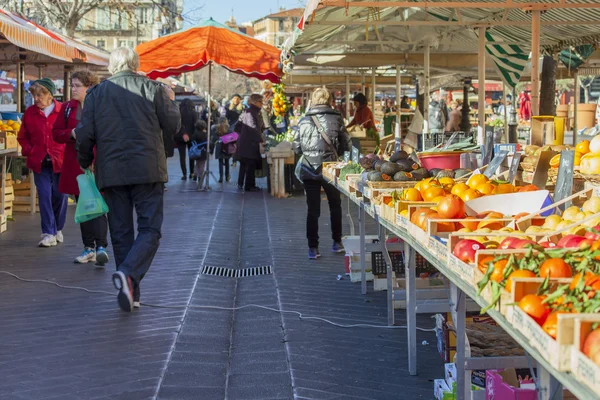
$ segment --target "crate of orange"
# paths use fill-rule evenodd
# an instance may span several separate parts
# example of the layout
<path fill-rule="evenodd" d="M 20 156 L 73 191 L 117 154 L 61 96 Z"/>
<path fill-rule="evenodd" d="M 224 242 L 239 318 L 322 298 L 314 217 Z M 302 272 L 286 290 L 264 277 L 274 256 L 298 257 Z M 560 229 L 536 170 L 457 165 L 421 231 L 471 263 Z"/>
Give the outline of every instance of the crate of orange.
<path fill-rule="evenodd" d="M 600 393 L 600 314 L 582 314 L 575 317 L 574 326 L 574 341 L 571 352 L 571 373 L 580 381 L 597 393 Z"/>

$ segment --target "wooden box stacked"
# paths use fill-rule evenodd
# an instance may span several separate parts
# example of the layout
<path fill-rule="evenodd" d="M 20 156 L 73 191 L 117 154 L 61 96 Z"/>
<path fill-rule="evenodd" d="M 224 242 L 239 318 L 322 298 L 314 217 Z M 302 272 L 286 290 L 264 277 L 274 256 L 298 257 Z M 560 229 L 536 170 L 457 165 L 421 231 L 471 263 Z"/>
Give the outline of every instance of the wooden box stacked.
<path fill-rule="evenodd" d="M 14 195 L 14 182 L 12 179 L 12 174 L 8 173 L 5 179 L 5 188 L 3 192 L 0 186 L 0 194 L 4 199 L 4 216 L 12 216 L 13 212 L 13 204 L 15 196 Z"/>
<path fill-rule="evenodd" d="M 13 212 L 20 213 L 27 213 L 31 212 L 31 189 L 33 184 L 29 178 L 21 183 L 16 183 L 14 186 L 14 191 Z M 39 200 L 36 192 L 36 212 L 39 212 Z"/>

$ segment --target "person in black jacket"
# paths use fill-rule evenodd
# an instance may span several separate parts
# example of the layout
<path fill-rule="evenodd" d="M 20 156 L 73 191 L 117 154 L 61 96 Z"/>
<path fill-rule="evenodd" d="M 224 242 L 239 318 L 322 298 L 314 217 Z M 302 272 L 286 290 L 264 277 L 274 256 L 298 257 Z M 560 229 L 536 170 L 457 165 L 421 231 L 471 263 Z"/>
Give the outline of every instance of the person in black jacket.
<path fill-rule="evenodd" d="M 261 113 L 263 105 L 263 96 L 259 94 L 252 94 L 249 100 L 250 107 L 244 111 L 234 129 L 239 135 L 237 146 L 237 157 L 240 161 L 240 169 L 238 179 L 238 188 L 247 191 L 259 191 L 260 189 L 256 187 L 255 176 L 256 163 L 261 160 L 260 145 L 264 140 L 263 133 L 265 126 Z"/>
<path fill-rule="evenodd" d="M 181 129 L 175 137 L 180 159 L 180 166 L 183 175 L 181 179 L 186 181 L 187 177 L 187 167 L 186 158 L 188 154 L 188 151 L 191 146 L 190 136 L 193 134 L 195 125 L 199 118 L 199 116 L 192 101 L 186 98 L 180 103 L 181 125 Z M 194 179 L 194 164 L 193 160 L 189 160 L 189 178 Z"/>
<path fill-rule="evenodd" d="M 198 144 L 207 143 L 208 139 L 207 125 L 205 121 L 201 120 L 198 120 L 195 125 L 194 133 L 191 138 L 192 141 Z M 202 182 L 204 175 L 206 163 L 207 158 L 206 145 L 204 146 L 205 150 L 202 152 L 202 156 L 194 161 L 195 163 L 195 181 L 199 180 Z"/>
<path fill-rule="evenodd" d="M 325 192 L 329 203 L 333 244 L 331 249 L 335 253 L 343 252 L 344 248 L 341 242 L 342 238 L 342 213 L 340 192 L 333 186 L 325 181 L 322 176 L 322 162 L 337 161 L 338 157 L 350 149 L 350 137 L 347 131 L 341 114 L 331 107 L 331 94 L 324 88 L 319 88 L 313 93 L 311 101 L 312 106 L 299 123 L 299 128 L 295 134 L 293 146 L 296 153 L 303 155 L 299 168 L 300 172 L 299 178 L 304 184 L 308 209 L 307 218 L 307 236 L 309 251 L 309 259 L 317 259 L 320 255 L 319 248 L 318 221 L 320 216 L 321 196 L 321 187 Z"/>
<path fill-rule="evenodd" d="M 117 298 L 120 307 L 127 312 L 139 306 L 140 292 L 140 282 L 148 271 L 158 248 L 163 218 L 163 184 L 169 180 L 162 134 L 172 137 L 180 130 L 181 118 L 177 105 L 170 99 L 166 88 L 160 83 L 135 73 L 139 67 L 139 56 L 133 49 L 121 47 L 114 50 L 110 56 L 108 69 L 112 76 L 88 91 L 81 121 L 75 129 L 79 164 L 84 169 L 89 168 L 94 160 L 94 148 L 96 148 L 95 169 L 97 186 L 102 191 L 110 211 L 108 215 L 110 232 L 117 269 L 111 279 L 119 292 Z M 134 209 L 137 216 L 138 236 L 134 231 Z"/>

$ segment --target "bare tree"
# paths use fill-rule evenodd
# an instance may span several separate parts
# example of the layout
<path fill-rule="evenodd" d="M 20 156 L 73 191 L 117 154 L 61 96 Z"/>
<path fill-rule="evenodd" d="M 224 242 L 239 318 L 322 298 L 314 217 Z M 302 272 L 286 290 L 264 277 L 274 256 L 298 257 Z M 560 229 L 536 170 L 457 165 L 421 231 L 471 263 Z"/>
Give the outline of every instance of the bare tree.
<path fill-rule="evenodd" d="M 219 66 L 212 66 L 212 80 L 211 95 L 215 100 L 229 99 L 235 94 L 239 94 L 242 96 L 262 91 L 261 83 L 256 79 L 233 73 Z M 193 78 L 200 92 L 208 91 L 208 68 L 204 68 L 193 73 Z"/>

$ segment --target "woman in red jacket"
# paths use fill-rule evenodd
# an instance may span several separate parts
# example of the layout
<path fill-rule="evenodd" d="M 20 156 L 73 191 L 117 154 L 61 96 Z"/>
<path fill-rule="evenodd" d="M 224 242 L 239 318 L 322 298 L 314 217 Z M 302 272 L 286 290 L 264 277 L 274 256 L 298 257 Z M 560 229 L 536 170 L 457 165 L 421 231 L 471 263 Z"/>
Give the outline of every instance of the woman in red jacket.
<path fill-rule="evenodd" d="M 72 99 L 63 105 L 63 114 L 55 120 L 53 131 L 53 138 L 56 142 L 65 144 L 64 159 L 59 185 L 59 191 L 66 194 L 73 195 L 78 201 L 79 195 L 79 187 L 76 179 L 82 172 L 77 159 L 76 143 L 74 130 L 81 118 L 86 93 L 89 88 L 99 83 L 99 79 L 93 72 L 86 70 L 73 72 L 71 80 Z M 75 263 L 84 264 L 90 262 L 95 262 L 101 266 L 107 263 L 109 259 L 106 250 L 108 244 L 107 239 L 108 224 L 106 214 L 95 219 L 80 224 L 82 238 L 84 249 L 80 255 L 74 259 Z"/>
<path fill-rule="evenodd" d="M 58 186 L 65 145 L 55 142 L 52 137 L 52 128 L 55 121 L 62 113 L 62 104 L 54 99 L 55 85 L 48 77 L 33 82 L 29 89 L 33 96 L 34 104 L 27 109 L 23 116 L 21 128 L 18 135 L 18 141 L 22 148 L 22 155 L 27 157 L 26 166 L 34 172 L 34 180 L 38 193 L 41 219 L 42 239 L 39 243 L 39 247 L 51 247 L 63 242 L 62 230 L 65 224 L 67 204 L 67 196 L 59 192 Z"/>

